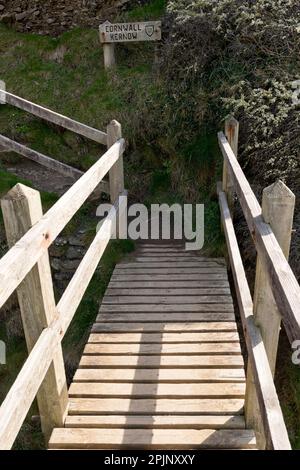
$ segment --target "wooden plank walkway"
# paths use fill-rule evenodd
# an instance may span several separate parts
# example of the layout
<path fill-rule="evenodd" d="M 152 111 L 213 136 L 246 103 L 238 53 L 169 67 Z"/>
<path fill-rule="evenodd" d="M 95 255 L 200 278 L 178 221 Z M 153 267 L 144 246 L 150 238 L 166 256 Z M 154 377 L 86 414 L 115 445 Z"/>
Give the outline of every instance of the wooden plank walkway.
<path fill-rule="evenodd" d="M 245 379 L 244 366 L 224 259 L 201 258 L 192 252 L 186 252 L 183 247 L 171 244 L 142 244 L 134 255 L 116 266 L 73 381 L 69 389 L 70 401 L 65 427 L 54 429 L 49 444 L 50 449 L 250 449 L 256 448 L 255 436 L 252 430 L 245 429 L 244 412 Z"/>

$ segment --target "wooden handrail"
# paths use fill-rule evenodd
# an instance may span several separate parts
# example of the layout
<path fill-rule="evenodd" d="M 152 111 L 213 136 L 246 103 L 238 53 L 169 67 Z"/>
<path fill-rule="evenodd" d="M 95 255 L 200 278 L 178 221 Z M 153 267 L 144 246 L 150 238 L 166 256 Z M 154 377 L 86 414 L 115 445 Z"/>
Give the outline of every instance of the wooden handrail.
<path fill-rule="evenodd" d="M 223 132 L 219 132 L 218 137 L 221 151 L 229 169 L 233 183 L 247 223 L 261 261 L 269 277 L 272 291 L 282 318 L 285 329 L 291 343 L 295 340 L 300 338 L 300 287 L 290 266 L 284 255 L 274 234 L 270 226 L 263 220 L 261 208 Z"/>
<path fill-rule="evenodd" d="M 77 180 L 85 173 L 71 166 L 56 160 L 29 148 L 10 139 L 0 134 L 0 146 L 2 149 L 2 151 L 12 151 L 21 155 L 45 167 L 55 171 L 70 178 Z M 99 186 L 100 190 L 106 193 L 109 193 L 109 183 L 105 181 L 102 181 Z"/>
<path fill-rule="evenodd" d="M 11 448 L 32 403 L 47 372 L 54 355 L 56 349 L 61 342 L 70 324 L 92 276 L 115 229 L 116 217 L 126 206 L 123 193 L 113 206 L 76 271 L 66 290 L 57 306 L 58 315 L 55 321 L 43 331 L 32 350 L 0 408 L 0 449 L 3 450 Z"/>
<path fill-rule="evenodd" d="M 46 108 L 38 105 L 6 91 L 1 90 L 2 102 L 11 105 L 30 113 L 40 118 L 53 123 L 76 133 L 101 144 L 107 145 L 107 134 L 99 130 L 86 125 L 60 114 Z"/>
<path fill-rule="evenodd" d="M 11 151 L 17 153 L 50 169 L 58 172 L 68 177 L 74 178 L 76 180 L 82 176 L 83 172 L 79 170 L 61 162 L 51 158 L 14 141 L 0 134 L 0 145 L 7 151 Z"/>
<path fill-rule="evenodd" d="M 264 427 L 267 448 L 277 450 L 287 450 L 291 448 L 285 424 L 276 391 L 267 355 L 259 328 L 255 324 L 253 314 L 253 304 L 240 253 L 227 200 L 226 195 L 222 190 L 222 183 L 219 183 L 218 188 L 219 201 L 224 232 L 226 238 L 232 272 L 236 289 L 237 298 L 243 326 L 244 334 L 246 340 L 248 353 L 254 376 L 260 411 Z"/>
<path fill-rule="evenodd" d="M 41 256 L 48 248 L 104 177 L 122 154 L 124 150 L 125 144 L 124 139 L 120 139 L 62 196 L 40 220 L 37 224 L 32 227 L 0 260 L 0 306 L 2 306 L 36 263 Z"/>

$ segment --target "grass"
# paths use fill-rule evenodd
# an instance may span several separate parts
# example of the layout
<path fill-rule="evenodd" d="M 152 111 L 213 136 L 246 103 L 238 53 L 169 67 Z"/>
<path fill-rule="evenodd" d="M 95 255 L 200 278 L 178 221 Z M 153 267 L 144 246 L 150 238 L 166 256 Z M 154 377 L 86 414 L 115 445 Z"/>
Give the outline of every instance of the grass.
<path fill-rule="evenodd" d="M 136 135 L 140 130 L 140 114 L 146 108 L 140 104 L 152 102 L 152 94 L 158 86 L 151 77 L 151 64 L 154 58 L 154 47 L 151 43 L 144 47 L 139 44 L 120 45 L 117 49 L 118 62 L 122 64 L 122 57 L 127 56 L 127 63 L 118 67 L 116 72 L 108 73 L 104 70 L 102 53 L 97 31 L 77 29 L 66 33 L 58 38 L 43 37 L 32 34 L 20 34 L 0 24 L 0 53 L 3 58 L 0 64 L 0 77 L 6 84 L 7 90 L 94 127 L 105 130 L 106 126 L 113 118 L 122 122 L 124 134 L 129 140 L 136 141 Z M 101 146 L 91 144 L 79 137 L 38 120 L 31 116 L 8 106 L 0 106 L 0 124 L 1 132 L 53 157 L 85 170 L 104 150 Z"/>
<path fill-rule="evenodd" d="M 124 15 L 128 20 L 135 21 L 144 21 L 151 20 L 160 19 L 163 14 L 164 14 L 167 2 L 166 0 L 155 0 L 145 5 L 136 7 L 137 8 L 132 9 Z"/>
<path fill-rule="evenodd" d="M 12 188 L 18 183 L 21 183 L 30 187 L 32 187 L 32 183 L 29 181 L 18 177 L 12 174 L 2 170 L 0 170 L 0 199 Z M 46 211 L 57 201 L 58 197 L 56 194 L 47 192 L 41 192 L 41 198 L 44 212 Z M 0 210 L 0 224 L 3 224 L 2 212 Z"/>

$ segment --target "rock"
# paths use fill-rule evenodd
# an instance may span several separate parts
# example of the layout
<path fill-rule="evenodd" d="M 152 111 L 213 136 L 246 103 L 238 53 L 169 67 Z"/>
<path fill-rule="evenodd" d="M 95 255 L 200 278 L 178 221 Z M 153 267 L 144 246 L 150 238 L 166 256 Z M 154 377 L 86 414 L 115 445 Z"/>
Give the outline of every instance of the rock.
<path fill-rule="evenodd" d="M 0 5 L 0 11 L 3 11 L 5 8 L 5 6 L 1 4 Z"/>
<path fill-rule="evenodd" d="M 55 273 L 54 275 L 54 279 L 58 281 L 66 281 L 70 280 L 73 274 L 70 272 L 61 272 L 59 273 Z"/>
<path fill-rule="evenodd" d="M 84 246 L 86 245 L 85 241 L 81 238 L 74 236 L 70 236 L 68 240 L 69 244 L 73 246 Z"/>
<path fill-rule="evenodd" d="M 48 24 L 51 24 L 55 22 L 56 21 L 52 18 L 48 18 L 47 21 Z"/>
<path fill-rule="evenodd" d="M 49 253 L 51 257 L 58 258 L 62 257 L 64 255 L 65 251 L 65 247 L 63 246 L 61 246 L 51 245 L 49 249 Z"/>
<path fill-rule="evenodd" d="M 81 228 L 83 229 L 79 229 L 78 232 L 80 234 L 85 234 L 90 231 L 89 230 L 88 228 Z"/>
<path fill-rule="evenodd" d="M 51 266 L 55 271 L 59 271 L 61 267 L 61 264 L 59 259 L 57 258 L 52 258 L 50 262 Z"/>
<path fill-rule="evenodd" d="M 25 12 L 19 13 L 18 12 L 15 16 L 16 21 L 21 21 L 27 17 L 28 16 L 28 12 L 26 10 Z"/>
<path fill-rule="evenodd" d="M 74 247 L 72 246 L 67 250 L 66 257 L 67 258 L 71 260 L 78 259 L 82 259 L 86 251 L 85 249 L 78 247 Z"/>
<path fill-rule="evenodd" d="M 66 271 L 75 271 L 78 267 L 80 263 L 80 260 L 78 259 L 74 260 L 67 260 L 62 262 L 61 265 L 61 269 L 65 270 Z"/>
<path fill-rule="evenodd" d="M 64 246 L 68 243 L 67 240 L 62 237 L 58 237 L 55 241 L 54 244 L 57 246 Z"/>

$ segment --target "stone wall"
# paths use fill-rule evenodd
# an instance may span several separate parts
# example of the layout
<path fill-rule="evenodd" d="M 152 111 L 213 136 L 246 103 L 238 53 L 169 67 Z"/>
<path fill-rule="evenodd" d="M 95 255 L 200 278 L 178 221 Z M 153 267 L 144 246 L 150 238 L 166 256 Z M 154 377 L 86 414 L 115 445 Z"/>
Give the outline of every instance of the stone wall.
<path fill-rule="evenodd" d="M 139 1 L 131 0 L 30 0 L 0 0 L 0 21 L 12 26 L 17 30 L 23 32 L 34 32 L 40 34 L 58 35 L 65 31 L 75 27 L 97 27 L 104 19 L 113 19 L 116 14 L 121 11 L 137 4 L 148 3 L 144 0 Z"/>

